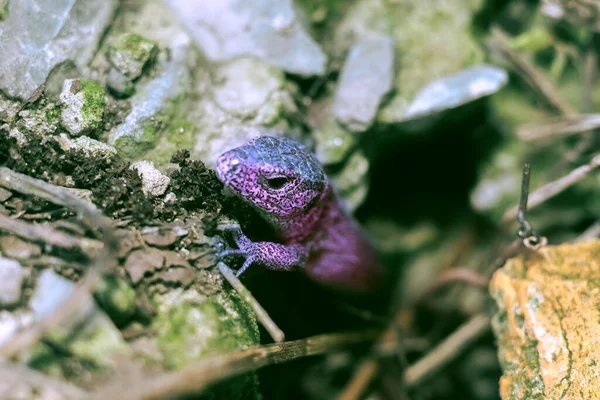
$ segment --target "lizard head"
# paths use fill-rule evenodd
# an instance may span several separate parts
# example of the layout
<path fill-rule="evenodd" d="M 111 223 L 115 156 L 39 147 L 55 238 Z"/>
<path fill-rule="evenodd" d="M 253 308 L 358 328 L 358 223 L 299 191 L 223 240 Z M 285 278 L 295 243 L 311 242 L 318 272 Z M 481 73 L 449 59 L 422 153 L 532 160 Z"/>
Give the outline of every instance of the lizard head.
<path fill-rule="evenodd" d="M 311 152 L 300 144 L 290 139 L 279 137 L 261 136 L 241 146 L 228 151 L 221 155 L 217 161 L 217 173 L 222 182 L 237 195 L 248 202 L 269 219 L 278 221 L 290 219 L 312 210 L 328 189 L 327 178 L 319 162 Z"/>

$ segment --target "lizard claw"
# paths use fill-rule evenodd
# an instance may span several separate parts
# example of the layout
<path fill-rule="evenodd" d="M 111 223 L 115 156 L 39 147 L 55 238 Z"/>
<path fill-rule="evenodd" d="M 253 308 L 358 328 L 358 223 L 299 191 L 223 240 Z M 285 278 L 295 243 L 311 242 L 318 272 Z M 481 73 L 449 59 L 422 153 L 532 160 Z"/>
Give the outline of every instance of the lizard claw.
<path fill-rule="evenodd" d="M 236 275 L 239 277 L 254 261 L 254 253 L 252 249 L 254 243 L 249 240 L 243 233 L 240 228 L 232 228 L 226 230 L 231 232 L 234 240 L 239 248 L 237 249 L 225 249 L 217 253 L 216 257 L 220 260 L 233 256 L 244 256 L 246 259 L 242 267 L 237 270 Z"/>

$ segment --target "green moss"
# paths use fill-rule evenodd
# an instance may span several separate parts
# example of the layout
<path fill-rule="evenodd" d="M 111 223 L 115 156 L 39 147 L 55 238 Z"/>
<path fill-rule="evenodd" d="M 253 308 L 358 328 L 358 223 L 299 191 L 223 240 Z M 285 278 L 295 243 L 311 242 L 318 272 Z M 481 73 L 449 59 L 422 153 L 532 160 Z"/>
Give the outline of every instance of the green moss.
<path fill-rule="evenodd" d="M 125 33 L 117 38 L 115 41 L 108 46 L 107 56 L 113 65 L 122 73 L 132 79 L 137 78 L 141 73 L 143 68 L 150 60 L 154 58 L 158 51 L 158 44 L 134 33 Z"/>
<path fill-rule="evenodd" d="M 82 90 L 84 103 L 81 110 L 82 116 L 86 122 L 86 125 L 90 127 L 93 130 L 99 128 L 103 118 L 105 103 L 105 93 L 103 89 L 96 81 L 90 80 L 81 80 Z"/>
<path fill-rule="evenodd" d="M 153 323 L 153 328 L 157 334 L 157 343 L 163 357 L 163 364 L 170 369 L 177 369 L 206 356 L 247 348 L 259 344 L 259 330 L 254 314 L 244 301 L 234 293 L 227 294 L 223 293 L 207 298 L 192 290 L 185 291 L 178 289 L 165 295 L 156 297 L 158 313 Z M 252 373 L 222 383 L 213 389 L 208 398 L 246 399 L 249 394 L 256 394 L 257 381 Z"/>
<path fill-rule="evenodd" d="M 178 120 L 170 124 L 166 132 L 152 149 L 144 154 L 144 159 L 151 161 L 159 168 L 168 164 L 172 155 L 179 149 L 189 149 L 193 147 L 196 131 L 196 127 L 192 122 L 185 120 Z"/>
<path fill-rule="evenodd" d="M 186 120 L 179 120 L 172 123 L 167 131 L 166 139 L 167 139 L 169 143 L 178 146 L 179 148 L 191 146 L 193 144 L 194 134 L 196 129 L 195 124 L 191 122 Z"/>
<path fill-rule="evenodd" d="M 124 280 L 114 275 L 110 275 L 101 280 L 94 291 L 94 295 L 99 304 L 117 326 L 123 326 L 131 320 L 136 310 L 136 295 L 135 290 L 128 285 Z"/>
<path fill-rule="evenodd" d="M 4 21 L 8 16 L 9 12 L 9 7 L 8 0 L 0 0 L 0 21 Z"/>
<path fill-rule="evenodd" d="M 56 354 L 49 346 L 41 342 L 38 342 L 30 349 L 28 357 L 28 365 L 37 370 L 42 371 L 51 376 L 57 378 L 63 378 L 62 370 L 61 357 Z"/>
<path fill-rule="evenodd" d="M 158 315 L 154 323 L 157 333 L 159 347 L 164 356 L 165 366 L 169 368 L 178 368 L 205 356 L 248 347 L 259 344 L 259 331 L 254 315 L 238 296 L 234 294 L 229 295 L 221 294 L 207 299 L 192 290 L 188 291 L 176 290 L 162 297 L 160 301 Z"/>
<path fill-rule="evenodd" d="M 61 112 L 59 107 L 53 107 L 49 109 L 47 109 L 45 115 L 46 115 L 46 119 L 49 123 L 56 124 L 60 124 Z"/>

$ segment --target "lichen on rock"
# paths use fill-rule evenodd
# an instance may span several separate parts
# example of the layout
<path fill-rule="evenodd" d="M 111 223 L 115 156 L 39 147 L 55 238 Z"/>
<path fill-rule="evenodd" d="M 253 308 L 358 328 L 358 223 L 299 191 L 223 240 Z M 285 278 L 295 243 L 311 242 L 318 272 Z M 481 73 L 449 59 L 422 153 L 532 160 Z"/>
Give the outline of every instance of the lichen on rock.
<path fill-rule="evenodd" d="M 63 126 L 73 135 L 81 135 L 92 132 L 100 127 L 104 113 L 105 101 L 105 94 L 104 90 L 97 82 L 90 80 L 69 79 L 65 80 L 60 97 L 63 108 L 61 115 L 61 121 Z"/>
<path fill-rule="evenodd" d="M 541 398 L 550 399 L 597 399 L 600 392 L 600 378 L 593 372 L 600 357 L 600 350 L 593 339 L 600 335 L 600 288 L 598 284 L 600 277 L 600 239 L 587 242 L 544 247 L 540 250 L 509 260 L 504 267 L 495 273 L 490 285 L 490 291 L 499 308 L 492 322 L 499 346 L 498 353 L 504 374 L 500 382 L 500 392 L 504 400 Z"/>
<path fill-rule="evenodd" d="M 107 52 L 107 56 L 109 60 L 118 71 L 130 79 L 133 80 L 139 77 L 142 73 L 144 66 L 155 57 L 158 51 L 158 44 L 135 33 L 124 33 L 117 38 L 108 47 Z"/>

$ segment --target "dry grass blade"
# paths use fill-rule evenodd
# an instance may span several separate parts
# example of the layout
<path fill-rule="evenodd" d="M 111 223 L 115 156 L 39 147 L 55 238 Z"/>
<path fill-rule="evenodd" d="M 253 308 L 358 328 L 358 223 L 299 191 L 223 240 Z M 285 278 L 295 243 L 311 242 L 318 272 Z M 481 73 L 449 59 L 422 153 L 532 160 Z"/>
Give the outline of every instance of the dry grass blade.
<path fill-rule="evenodd" d="M 425 356 L 407 369 L 404 374 L 404 382 L 407 387 L 412 387 L 421 382 L 425 378 L 438 370 L 454 358 L 471 343 L 485 333 L 490 329 L 490 316 L 486 314 L 479 314 L 474 316 L 466 322 L 430 352 Z"/>
<path fill-rule="evenodd" d="M 362 332 L 319 335 L 300 340 L 254 347 L 235 352 L 208 357 L 178 371 L 150 377 L 138 382 L 113 382 L 102 390 L 96 392 L 93 398 L 97 400 L 144 400 L 168 398 L 172 398 L 188 393 L 197 393 L 203 390 L 208 386 L 226 378 L 252 371 L 265 366 L 283 363 L 309 356 L 319 355 L 352 345 L 368 342 L 376 338 L 379 332 Z"/>
<path fill-rule="evenodd" d="M 230 284 L 249 305 L 252 309 L 260 322 L 269 333 L 273 340 L 278 343 L 283 341 L 285 337 L 284 333 L 275 323 L 270 317 L 266 311 L 252 295 L 250 292 L 235 275 L 231 269 L 222 262 L 217 265 L 221 273 Z"/>
<path fill-rule="evenodd" d="M 527 142 L 531 142 L 548 139 L 566 137 L 572 135 L 583 133 L 590 130 L 600 128 L 600 114 L 590 114 L 586 115 L 580 115 L 564 118 L 558 118 L 545 124 L 531 125 L 519 127 L 516 133 L 519 139 Z"/>
<path fill-rule="evenodd" d="M 577 114 L 573 108 L 566 102 L 554 87 L 552 83 L 534 64 L 512 49 L 509 45 L 509 35 L 497 26 L 493 26 L 491 30 L 494 41 L 493 45 L 511 65 L 515 71 L 528 83 L 530 87 L 540 94 L 548 104 L 560 112 L 563 116 L 571 116 Z"/>
<path fill-rule="evenodd" d="M 0 230 L 5 230 L 13 233 L 25 239 L 44 242 L 51 245 L 68 249 L 77 248 L 93 258 L 98 255 L 102 247 L 102 243 L 96 240 L 85 238 L 76 237 L 44 225 L 32 224 L 18 220 L 13 219 L 0 213 Z"/>
<path fill-rule="evenodd" d="M 0 359 L 13 357 L 30 348 L 51 329 L 69 318 L 79 307 L 83 299 L 95 286 L 106 266 L 114 259 L 117 246 L 117 241 L 107 218 L 103 217 L 94 205 L 72 194 L 67 190 L 13 171 L 4 167 L 0 167 L 0 185 L 8 189 L 22 193 L 39 197 L 57 204 L 74 209 L 88 225 L 102 229 L 104 240 L 103 251 L 86 272 L 82 280 L 72 295 L 47 316 L 39 320 L 32 326 L 13 336 L 0 347 Z"/>
<path fill-rule="evenodd" d="M 43 374 L 24 365 L 10 362 L 4 363 L 0 362 L 0 383 L 5 382 L 24 382 L 37 389 L 42 388 L 48 388 L 60 394 L 60 398 L 65 399 L 83 399 L 88 397 L 89 393 L 78 387 L 65 382 L 54 379 Z"/>
<path fill-rule="evenodd" d="M 573 170 L 566 175 L 552 182 L 547 183 L 530 194 L 528 202 L 528 209 L 538 206 L 546 201 L 562 192 L 585 178 L 589 174 L 599 167 L 600 167 L 600 153 L 594 156 L 590 162 Z M 513 206 L 506 211 L 503 216 L 503 222 L 511 222 L 516 218 L 518 211 L 518 206 Z"/>

